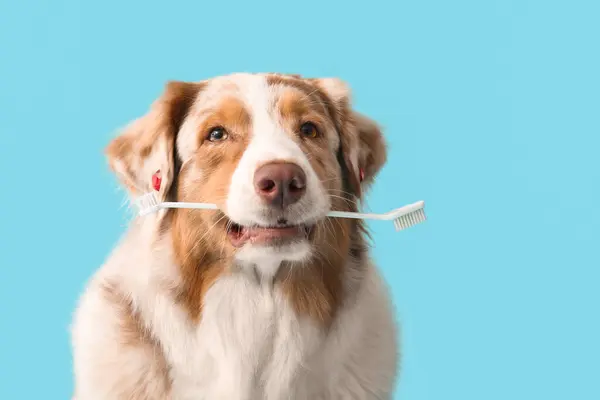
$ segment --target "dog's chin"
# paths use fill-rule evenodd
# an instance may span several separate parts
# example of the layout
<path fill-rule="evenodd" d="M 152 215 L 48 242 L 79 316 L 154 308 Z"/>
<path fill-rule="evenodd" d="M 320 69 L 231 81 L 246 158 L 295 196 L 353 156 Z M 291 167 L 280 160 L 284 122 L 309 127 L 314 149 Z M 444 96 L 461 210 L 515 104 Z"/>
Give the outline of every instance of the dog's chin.
<path fill-rule="evenodd" d="M 257 224 L 245 226 L 230 221 L 227 225 L 227 236 L 232 246 L 236 248 L 236 258 L 241 261 L 256 263 L 291 261 L 302 261 L 311 257 L 314 228 L 315 224 L 295 224 L 283 223 L 266 226 Z"/>

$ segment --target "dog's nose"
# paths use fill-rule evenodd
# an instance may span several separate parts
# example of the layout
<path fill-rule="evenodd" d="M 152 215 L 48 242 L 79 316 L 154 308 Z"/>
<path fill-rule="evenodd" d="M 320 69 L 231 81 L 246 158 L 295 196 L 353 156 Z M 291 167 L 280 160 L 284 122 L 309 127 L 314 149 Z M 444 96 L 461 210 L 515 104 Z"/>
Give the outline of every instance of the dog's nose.
<path fill-rule="evenodd" d="M 306 190 L 306 176 L 302 168 L 296 164 L 284 162 L 274 162 L 263 165 L 256 170 L 254 176 L 254 185 L 256 193 L 266 202 L 274 206 L 284 208 L 298 201 L 304 194 Z"/>

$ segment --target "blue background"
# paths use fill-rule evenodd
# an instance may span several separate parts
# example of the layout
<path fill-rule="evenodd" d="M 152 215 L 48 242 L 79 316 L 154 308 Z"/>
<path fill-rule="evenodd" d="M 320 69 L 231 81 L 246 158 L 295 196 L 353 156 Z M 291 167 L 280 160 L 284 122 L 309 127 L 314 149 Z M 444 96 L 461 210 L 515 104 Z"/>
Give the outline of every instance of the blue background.
<path fill-rule="evenodd" d="M 126 214 L 121 205 L 123 199 L 101 153 L 114 129 L 143 113 L 168 79 L 197 80 L 234 71 L 274 71 L 342 77 L 354 88 L 357 108 L 379 121 L 387 129 L 391 157 L 370 197 L 370 209 L 385 210 L 421 199 L 427 200 L 428 223 L 397 233 L 386 223 L 371 223 L 375 237 L 374 253 L 391 285 L 403 330 L 403 370 L 398 388 L 398 399 L 600 399 L 600 155 L 600 5 L 597 1 L 473 0 L 370 1 L 362 3 L 311 1 L 283 3 L 278 2 L 172 1 L 156 5 L 143 1 L 0 1 L 0 172 L 0 399 L 68 399 L 72 385 L 68 330 L 73 308 L 87 278 L 100 265 L 125 228 Z"/>

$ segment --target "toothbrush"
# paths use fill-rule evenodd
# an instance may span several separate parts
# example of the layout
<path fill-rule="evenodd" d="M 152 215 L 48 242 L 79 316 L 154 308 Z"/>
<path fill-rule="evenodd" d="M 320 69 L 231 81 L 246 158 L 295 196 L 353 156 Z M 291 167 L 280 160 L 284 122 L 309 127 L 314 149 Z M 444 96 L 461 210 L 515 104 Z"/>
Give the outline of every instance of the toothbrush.
<path fill-rule="evenodd" d="M 332 211 L 327 214 L 328 217 L 343 218 L 378 220 L 392 220 L 396 231 L 405 229 L 425 221 L 426 217 L 424 211 L 424 201 L 420 201 L 401 207 L 382 214 L 338 211 Z M 169 202 L 160 202 L 155 193 L 150 192 L 139 197 L 134 201 L 139 211 L 138 216 L 144 216 L 161 209 L 172 208 L 218 210 L 217 204 L 207 203 Z"/>

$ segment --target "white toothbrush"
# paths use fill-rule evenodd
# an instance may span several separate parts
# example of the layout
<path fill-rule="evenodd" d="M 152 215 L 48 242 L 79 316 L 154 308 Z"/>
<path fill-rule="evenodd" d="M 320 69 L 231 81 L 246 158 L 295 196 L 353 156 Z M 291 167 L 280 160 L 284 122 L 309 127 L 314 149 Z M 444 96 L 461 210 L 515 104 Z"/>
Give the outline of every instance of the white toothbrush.
<path fill-rule="evenodd" d="M 426 217 L 424 211 L 424 201 L 419 201 L 382 214 L 336 211 L 332 211 L 327 214 L 328 217 L 379 220 L 393 220 L 394 226 L 397 231 L 405 229 L 417 224 L 425 221 Z M 151 192 L 140 196 L 135 200 L 135 204 L 139 211 L 138 215 L 143 216 L 162 209 L 169 208 L 203 209 L 210 210 L 218 210 L 217 204 L 207 203 L 169 202 L 160 202 L 155 193 Z"/>

